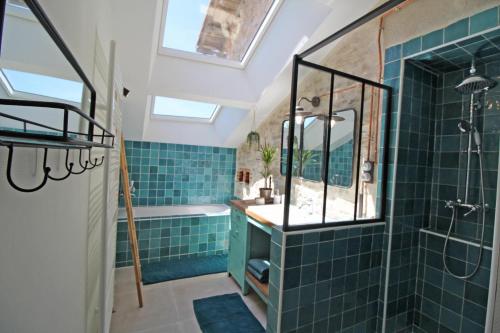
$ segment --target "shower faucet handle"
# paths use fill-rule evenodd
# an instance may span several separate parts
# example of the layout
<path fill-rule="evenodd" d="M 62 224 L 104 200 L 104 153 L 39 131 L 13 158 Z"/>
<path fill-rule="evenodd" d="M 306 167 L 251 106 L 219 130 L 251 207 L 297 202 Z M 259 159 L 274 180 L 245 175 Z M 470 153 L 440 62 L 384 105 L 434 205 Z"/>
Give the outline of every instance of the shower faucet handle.
<path fill-rule="evenodd" d="M 481 205 L 477 204 L 468 206 L 466 206 L 470 209 L 462 216 L 466 217 L 474 212 L 479 211 L 482 207 Z"/>

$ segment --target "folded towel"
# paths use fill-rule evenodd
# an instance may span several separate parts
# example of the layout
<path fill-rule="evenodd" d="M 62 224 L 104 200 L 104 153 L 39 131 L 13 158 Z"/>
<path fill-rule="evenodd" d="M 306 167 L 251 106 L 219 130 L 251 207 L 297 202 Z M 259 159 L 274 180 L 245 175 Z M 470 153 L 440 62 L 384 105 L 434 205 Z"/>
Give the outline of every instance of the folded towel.
<path fill-rule="evenodd" d="M 250 266 L 247 267 L 248 272 L 253 275 L 256 279 L 263 283 L 267 283 L 269 280 L 269 274 L 261 274 L 254 269 Z"/>
<path fill-rule="evenodd" d="M 259 280 L 259 281 L 264 283 L 268 281 L 269 273 L 270 262 L 266 259 L 250 259 L 247 266 L 247 270 L 255 277 Z"/>
<path fill-rule="evenodd" d="M 268 281 L 268 271 L 265 272 L 265 274 L 262 274 L 258 272 L 250 266 L 248 266 L 247 269 L 259 282 L 263 283 L 267 283 Z"/>
<path fill-rule="evenodd" d="M 270 264 L 269 260 L 265 259 L 250 259 L 248 263 L 248 266 L 251 266 L 253 269 L 261 274 L 264 272 L 269 270 Z"/>

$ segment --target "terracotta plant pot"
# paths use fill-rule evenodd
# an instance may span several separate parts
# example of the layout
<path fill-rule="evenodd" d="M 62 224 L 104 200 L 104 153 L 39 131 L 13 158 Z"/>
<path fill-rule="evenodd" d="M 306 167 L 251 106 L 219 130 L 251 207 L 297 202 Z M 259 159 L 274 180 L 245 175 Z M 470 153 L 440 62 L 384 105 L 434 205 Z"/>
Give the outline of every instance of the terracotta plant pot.
<path fill-rule="evenodd" d="M 263 198 L 267 199 L 271 198 L 272 190 L 272 188 L 261 188 L 259 189 L 260 193 L 260 197 Z"/>

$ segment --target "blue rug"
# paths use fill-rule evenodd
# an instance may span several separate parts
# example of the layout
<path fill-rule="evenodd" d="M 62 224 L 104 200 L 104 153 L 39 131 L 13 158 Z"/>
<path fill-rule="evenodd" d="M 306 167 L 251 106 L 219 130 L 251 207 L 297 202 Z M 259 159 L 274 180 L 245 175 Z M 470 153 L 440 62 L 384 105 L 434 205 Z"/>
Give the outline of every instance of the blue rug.
<path fill-rule="evenodd" d="M 193 303 L 194 310 L 199 326 L 203 333 L 265 333 L 265 330 L 249 310 L 238 293 L 229 294 L 194 300 Z"/>
<path fill-rule="evenodd" d="M 165 260 L 142 265 L 142 280 L 144 285 L 197 276 L 216 273 L 227 272 L 227 254 L 219 255 Z"/>

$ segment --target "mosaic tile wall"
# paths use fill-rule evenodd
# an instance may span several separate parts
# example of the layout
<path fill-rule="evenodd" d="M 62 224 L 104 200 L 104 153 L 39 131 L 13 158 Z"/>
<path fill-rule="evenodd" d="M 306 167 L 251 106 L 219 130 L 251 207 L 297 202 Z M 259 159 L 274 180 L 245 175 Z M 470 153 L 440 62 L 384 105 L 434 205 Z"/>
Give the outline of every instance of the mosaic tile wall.
<path fill-rule="evenodd" d="M 479 272 L 471 279 L 467 281 L 454 278 L 444 270 L 441 256 L 445 238 L 424 232 L 420 233 L 418 282 L 416 292 L 416 307 L 417 311 L 415 316 L 416 332 L 424 332 L 428 333 L 441 332 L 484 333 L 491 260 L 491 250 L 485 250 L 484 255 Z M 469 271 L 472 265 L 475 265 L 478 252 L 478 247 L 459 242 L 451 241 L 449 245 L 449 257 L 447 262 L 450 268 L 460 274 L 464 274 L 466 267 Z"/>
<path fill-rule="evenodd" d="M 224 216 L 200 216 L 193 217 L 141 219 L 136 220 L 136 224 L 140 258 L 142 263 L 148 263 L 165 259 L 170 259 L 197 256 L 202 256 L 228 253 L 230 216 L 225 214 Z M 117 232 L 116 267 L 131 266 L 133 263 L 129 244 L 127 223 L 119 220 Z"/>
<path fill-rule="evenodd" d="M 151 206 L 197 204 L 219 204 L 226 203 L 233 197 L 236 156 L 236 149 L 226 148 L 160 143 L 151 142 L 125 141 L 130 180 L 134 180 L 135 195 L 132 199 L 133 206 Z M 123 207 L 123 201 L 121 197 L 119 202 Z"/>
<path fill-rule="evenodd" d="M 394 218 L 387 216 L 388 223 L 384 235 L 382 282 L 386 277 L 390 268 L 387 307 L 387 321 L 383 323 L 384 288 L 383 283 L 380 293 L 378 331 L 385 323 L 387 332 L 410 329 L 412 322 L 416 322 L 415 311 L 411 309 L 411 303 L 416 297 L 410 293 L 416 278 L 407 275 L 415 273 L 415 251 L 418 241 L 415 230 L 419 225 L 427 226 L 430 214 L 427 203 L 419 199 L 429 197 L 429 184 L 433 193 L 439 193 L 440 187 L 445 189 L 445 185 L 440 179 L 433 184 L 433 177 L 441 172 L 435 164 L 443 161 L 449 165 L 454 158 L 444 152 L 430 157 L 433 166 L 419 174 L 421 156 L 425 153 L 425 145 L 416 144 L 420 154 L 410 154 L 404 144 L 398 151 L 397 167 L 394 166 L 396 149 L 398 145 L 396 132 L 397 126 L 394 120 L 391 124 L 391 148 L 389 152 L 390 166 L 388 200 L 389 205 L 393 198 L 402 199 L 394 205 Z M 395 89 L 393 101 L 393 121 L 400 113 L 402 130 L 399 142 L 410 142 L 410 149 L 413 149 L 412 142 L 417 142 L 415 134 L 404 132 L 405 127 L 415 125 L 422 126 L 421 122 L 428 120 L 404 111 L 412 108 L 411 104 L 423 94 L 426 90 L 412 92 L 411 98 L 403 98 L 401 111 L 399 108 L 399 89 L 401 78 L 400 68 L 403 58 L 430 49 L 434 50 L 414 58 L 424 66 L 434 65 L 440 71 L 445 73 L 467 67 L 470 63 L 472 47 L 487 41 L 488 46 L 478 53 L 480 64 L 484 65 L 498 59 L 500 40 L 499 30 L 491 30 L 499 25 L 500 7 L 495 7 L 468 18 L 463 19 L 444 28 L 387 49 L 385 55 L 384 82 Z M 457 121 L 447 123 L 444 119 L 447 113 L 444 108 L 435 114 L 439 118 L 429 119 L 431 123 L 435 120 L 434 127 L 438 135 L 449 136 L 451 141 L 455 140 L 455 145 L 461 145 L 463 141 L 451 138 L 456 134 L 440 132 L 456 130 Z M 431 87 L 438 88 L 435 101 L 438 107 L 448 104 L 449 92 L 443 78 L 439 79 Z M 494 136 L 498 144 L 498 123 L 489 119 L 486 126 L 491 126 L 491 137 L 485 127 L 483 137 L 491 146 Z M 438 137 L 431 149 L 439 150 L 452 144 L 447 142 L 442 146 L 442 137 Z M 477 225 L 464 225 L 468 230 L 461 235 L 477 235 Z M 484 68 L 488 75 L 499 75 L 495 66 L 491 65 Z M 431 224 L 435 230 L 441 230 L 439 218 L 434 218 Z M 421 214 L 410 206 L 417 205 L 425 212 L 422 220 Z M 494 200 L 494 193 L 488 189 L 486 196 Z M 409 89 L 408 78 L 404 78 L 404 89 Z M 391 186 L 393 179 L 398 179 L 393 193 Z M 416 178 L 407 179 L 411 168 Z M 388 249 L 392 252 L 390 266 L 388 260 Z M 462 40 L 469 35 L 475 35 L 474 39 Z M 493 154 L 488 158 L 498 160 L 498 155 Z M 426 179 L 428 184 L 422 185 L 420 179 Z M 442 49 L 436 49 L 445 43 L 449 45 Z M 434 131 L 427 142 L 432 143 Z M 404 267 L 410 259 L 410 269 Z M 425 105 L 417 103 L 416 107 L 421 108 Z M 490 164 L 488 172 L 494 170 Z M 440 175 L 448 176 L 443 170 Z M 491 233 L 492 228 L 485 229 Z M 461 111 L 461 103 L 457 103 Z M 432 208 L 436 208 L 434 200 Z M 408 61 L 404 66 L 408 68 Z M 391 249 L 387 247 L 392 243 Z M 413 329 L 418 330 L 414 325 Z"/>
<path fill-rule="evenodd" d="M 359 227 L 286 235 L 286 243 L 284 266 L 281 332 L 375 332 L 377 320 L 377 301 L 379 291 L 383 225 Z"/>

